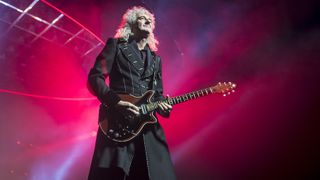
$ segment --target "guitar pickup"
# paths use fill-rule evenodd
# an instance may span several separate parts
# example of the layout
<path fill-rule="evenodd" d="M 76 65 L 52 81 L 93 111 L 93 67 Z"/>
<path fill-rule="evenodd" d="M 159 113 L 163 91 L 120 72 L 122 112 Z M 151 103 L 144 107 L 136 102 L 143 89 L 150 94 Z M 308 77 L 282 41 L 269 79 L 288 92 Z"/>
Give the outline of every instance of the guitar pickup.
<path fill-rule="evenodd" d="M 139 108 L 140 112 L 142 115 L 146 115 L 148 113 L 147 109 L 147 106 L 144 104 L 142 104 Z"/>

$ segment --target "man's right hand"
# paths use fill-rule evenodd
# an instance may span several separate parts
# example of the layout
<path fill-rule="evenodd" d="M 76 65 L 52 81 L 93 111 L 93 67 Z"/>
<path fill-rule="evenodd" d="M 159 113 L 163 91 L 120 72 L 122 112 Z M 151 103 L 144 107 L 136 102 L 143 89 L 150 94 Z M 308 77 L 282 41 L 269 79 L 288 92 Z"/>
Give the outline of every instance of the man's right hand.
<path fill-rule="evenodd" d="M 137 116 L 139 115 L 139 108 L 133 104 L 127 101 L 124 101 L 120 100 L 115 107 L 116 107 L 117 110 L 121 113 L 127 118 L 132 119 Z"/>

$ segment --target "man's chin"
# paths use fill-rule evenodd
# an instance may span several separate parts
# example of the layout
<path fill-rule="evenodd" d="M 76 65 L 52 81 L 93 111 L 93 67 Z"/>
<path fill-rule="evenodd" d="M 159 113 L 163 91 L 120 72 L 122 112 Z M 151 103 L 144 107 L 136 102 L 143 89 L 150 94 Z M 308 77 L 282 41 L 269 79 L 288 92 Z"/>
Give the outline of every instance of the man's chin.
<path fill-rule="evenodd" d="M 152 33 L 150 31 L 146 30 L 141 30 L 141 35 L 144 37 L 150 37 L 148 36 Z"/>

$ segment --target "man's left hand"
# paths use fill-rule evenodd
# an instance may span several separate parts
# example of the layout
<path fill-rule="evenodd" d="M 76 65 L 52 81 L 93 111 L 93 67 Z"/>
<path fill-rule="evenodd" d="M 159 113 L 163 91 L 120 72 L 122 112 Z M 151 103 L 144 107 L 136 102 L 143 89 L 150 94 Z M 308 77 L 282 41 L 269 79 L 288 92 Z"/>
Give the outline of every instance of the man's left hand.
<path fill-rule="evenodd" d="M 159 105 L 158 112 L 161 116 L 165 117 L 169 117 L 169 115 L 172 110 L 172 106 L 167 103 L 163 102 L 162 102 L 157 105 Z"/>

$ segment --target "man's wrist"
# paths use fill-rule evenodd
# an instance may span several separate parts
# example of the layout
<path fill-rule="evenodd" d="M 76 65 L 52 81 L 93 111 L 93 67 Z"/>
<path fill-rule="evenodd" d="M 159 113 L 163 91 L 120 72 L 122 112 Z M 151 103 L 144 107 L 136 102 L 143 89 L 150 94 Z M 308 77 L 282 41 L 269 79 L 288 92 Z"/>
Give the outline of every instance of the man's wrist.
<path fill-rule="evenodd" d="M 104 101 L 107 106 L 115 106 L 121 99 L 114 91 L 110 90 L 105 94 L 104 99 Z"/>

